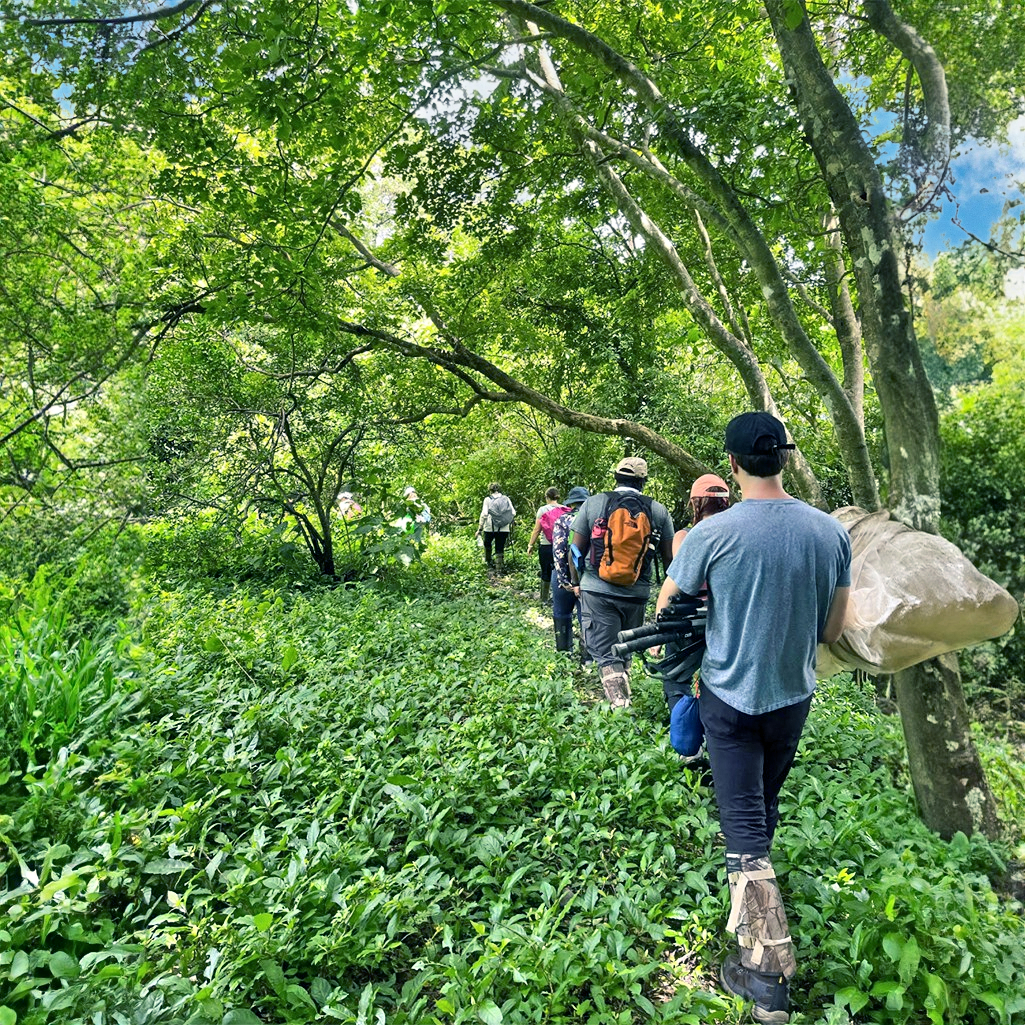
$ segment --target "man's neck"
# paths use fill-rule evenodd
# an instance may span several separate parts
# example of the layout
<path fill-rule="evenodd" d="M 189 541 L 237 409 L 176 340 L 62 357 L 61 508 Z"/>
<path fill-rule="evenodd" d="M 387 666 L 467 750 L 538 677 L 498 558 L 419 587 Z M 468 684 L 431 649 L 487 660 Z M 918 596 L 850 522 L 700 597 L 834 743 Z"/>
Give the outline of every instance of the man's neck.
<path fill-rule="evenodd" d="M 736 477 L 740 485 L 743 500 L 755 500 L 788 499 L 792 497 L 783 488 L 781 475 L 766 478 L 753 476 L 741 471 Z"/>

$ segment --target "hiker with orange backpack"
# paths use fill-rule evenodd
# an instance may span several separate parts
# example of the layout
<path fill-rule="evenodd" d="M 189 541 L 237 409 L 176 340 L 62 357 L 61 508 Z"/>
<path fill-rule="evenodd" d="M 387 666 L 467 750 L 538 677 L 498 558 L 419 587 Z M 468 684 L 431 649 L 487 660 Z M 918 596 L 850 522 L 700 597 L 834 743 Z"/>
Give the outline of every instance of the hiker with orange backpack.
<path fill-rule="evenodd" d="M 596 494 L 585 502 L 572 523 L 572 568 L 579 582 L 585 643 L 592 659 L 598 664 L 605 696 L 613 709 L 628 707 L 631 703 L 628 665 L 611 653 L 619 632 L 642 625 L 651 585 L 652 565 L 658 557 L 666 567 L 672 560 L 673 522 L 665 506 L 642 493 L 649 473 L 645 459 L 627 456 L 611 470 L 617 484 L 613 491 Z"/>

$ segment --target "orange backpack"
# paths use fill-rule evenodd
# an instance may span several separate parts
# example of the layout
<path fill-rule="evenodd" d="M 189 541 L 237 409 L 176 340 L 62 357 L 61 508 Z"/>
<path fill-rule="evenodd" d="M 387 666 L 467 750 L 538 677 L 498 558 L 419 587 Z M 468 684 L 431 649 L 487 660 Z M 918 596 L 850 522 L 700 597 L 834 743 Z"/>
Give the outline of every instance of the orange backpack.
<path fill-rule="evenodd" d="M 602 515 L 595 522 L 591 532 L 590 550 L 591 563 L 600 578 L 614 585 L 628 587 L 636 584 L 655 555 L 660 538 L 660 532 L 653 527 L 652 499 L 636 492 L 610 492 Z"/>

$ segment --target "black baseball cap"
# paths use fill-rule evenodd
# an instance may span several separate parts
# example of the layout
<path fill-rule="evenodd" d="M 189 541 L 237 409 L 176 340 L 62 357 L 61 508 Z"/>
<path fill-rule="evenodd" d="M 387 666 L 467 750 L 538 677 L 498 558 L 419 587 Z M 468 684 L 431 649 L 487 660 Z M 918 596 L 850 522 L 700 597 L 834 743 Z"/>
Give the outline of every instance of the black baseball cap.
<path fill-rule="evenodd" d="M 728 423 L 725 434 L 725 450 L 735 455 L 742 456 L 768 454 L 781 450 L 791 450 L 797 447 L 793 444 L 788 442 L 785 428 L 782 422 L 767 412 L 755 411 L 738 415 Z"/>

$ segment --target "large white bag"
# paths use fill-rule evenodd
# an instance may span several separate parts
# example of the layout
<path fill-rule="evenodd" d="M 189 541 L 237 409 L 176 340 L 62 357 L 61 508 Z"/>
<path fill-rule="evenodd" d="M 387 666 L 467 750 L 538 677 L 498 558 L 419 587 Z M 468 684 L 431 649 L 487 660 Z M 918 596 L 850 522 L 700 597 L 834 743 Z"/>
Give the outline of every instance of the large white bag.
<path fill-rule="evenodd" d="M 1018 602 L 1008 591 L 978 571 L 955 545 L 941 537 L 914 530 L 890 518 L 888 510 L 871 513 L 856 507 L 844 507 L 831 514 L 847 527 L 852 543 L 851 599 L 844 632 L 836 643 L 818 646 L 816 673 L 822 679 L 842 670 L 863 669 L 873 673 L 890 674 L 940 654 L 977 644 L 1007 633 L 1019 615 Z"/>

